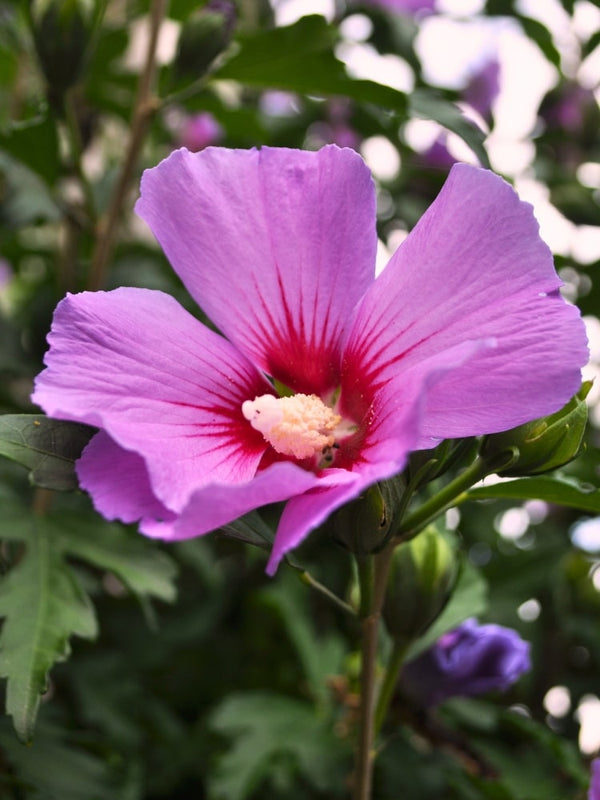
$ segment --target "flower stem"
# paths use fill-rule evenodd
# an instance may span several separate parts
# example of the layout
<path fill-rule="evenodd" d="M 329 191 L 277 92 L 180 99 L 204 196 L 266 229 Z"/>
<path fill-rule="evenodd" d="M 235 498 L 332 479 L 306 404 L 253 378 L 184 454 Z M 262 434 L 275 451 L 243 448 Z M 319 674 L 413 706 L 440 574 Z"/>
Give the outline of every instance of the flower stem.
<path fill-rule="evenodd" d="M 450 507 L 458 504 L 465 499 L 467 490 L 484 477 L 505 465 L 507 458 L 506 453 L 502 462 L 493 464 L 488 460 L 478 456 L 471 464 L 435 495 L 414 511 L 405 517 L 398 529 L 397 538 L 404 542 L 413 538 L 425 527 Z M 513 456 L 509 453 L 511 461 Z"/>
<path fill-rule="evenodd" d="M 67 132 L 70 146 L 70 154 L 75 171 L 84 196 L 88 225 L 95 225 L 97 218 L 96 205 L 92 187 L 83 168 L 83 144 L 77 114 L 74 89 L 70 89 L 65 96 L 64 107 Z"/>
<path fill-rule="evenodd" d="M 395 640 L 392 652 L 387 666 L 386 671 L 380 690 L 375 711 L 374 726 L 375 737 L 379 733 L 383 724 L 390 702 L 395 690 L 399 674 L 408 648 L 409 642 L 405 640 Z"/>
<path fill-rule="evenodd" d="M 361 619 L 361 669 L 360 684 L 361 690 L 359 714 L 360 718 L 359 737 L 355 761 L 353 800 L 370 800 L 371 796 L 374 759 L 375 724 L 376 670 L 380 620 L 390 564 L 394 546 L 389 546 L 376 555 L 357 558 L 361 598 L 359 615 Z"/>
<path fill-rule="evenodd" d="M 98 222 L 97 227 L 96 246 L 93 257 L 88 283 L 88 289 L 99 290 L 104 282 L 106 268 L 113 249 L 116 234 L 127 192 L 139 153 L 145 137 L 149 122 L 158 106 L 157 101 L 151 96 L 156 74 L 156 52 L 159 32 L 168 4 L 168 0 L 153 0 L 150 12 L 150 32 L 144 65 L 140 78 L 131 125 L 131 133 L 127 149 L 120 173 L 106 213 Z"/>
<path fill-rule="evenodd" d="M 305 569 L 296 567 L 292 564 L 291 566 L 297 571 L 298 576 L 303 583 L 309 586 L 323 596 L 338 608 L 346 613 L 356 616 L 356 612 L 354 608 L 339 597 L 327 587 L 316 579 Z"/>

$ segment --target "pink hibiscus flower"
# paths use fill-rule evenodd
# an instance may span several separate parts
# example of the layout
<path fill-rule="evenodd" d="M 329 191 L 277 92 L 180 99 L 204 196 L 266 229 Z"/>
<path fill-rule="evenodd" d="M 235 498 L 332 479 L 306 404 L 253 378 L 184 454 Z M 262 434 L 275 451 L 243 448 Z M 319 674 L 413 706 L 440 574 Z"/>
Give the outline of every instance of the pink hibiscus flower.
<path fill-rule="evenodd" d="M 144 175 L 136 211 L 150 226 L 178 275 L 222 335 L 215 333 L 160 291 L 132 288 L 67 296 L 56 308 L 44 370 L 37 378 L 33 399 L 50 415 L 100 427 L 76 466 L 81 484 L 103 516 L 138 523 L 145 535 L 177 540 L 207 533 L 264 504 L 286 500 L 268 567 L 271 574 L 285 553 L 298 544 L 335 509 L 403 468 L 409 451 L 433 446 L 440 439 L 501 431 L 557 410 L 580 388 L 580 368 L 588 357 L 584 329 L 578 311 L 562 299 L 550 252 L 540 238 L 530 205 L 521 202 L 508 184 L 489 171 L 456 164 L 440 194 L 376 280 L 374 272 L 376 246 L 375 191 L 369 171 L 356 152 L 330 145 L 315 153 L 285 149 L 177 151 Z"/>

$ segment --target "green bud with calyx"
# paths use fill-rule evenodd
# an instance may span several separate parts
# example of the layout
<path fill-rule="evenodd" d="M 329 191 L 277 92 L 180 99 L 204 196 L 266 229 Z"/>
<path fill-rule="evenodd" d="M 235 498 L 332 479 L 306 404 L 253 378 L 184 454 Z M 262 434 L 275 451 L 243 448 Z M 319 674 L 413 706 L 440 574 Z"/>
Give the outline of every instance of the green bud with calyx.
<path fill-rule="evenodd" d="M 29 19 L 36 51 L 42 72 L 49 88 L 50 95 L 54 98 L 60 97 L 80 79 L 86 59 L 91 38 L 102 14 L 105 3 L 100 0 L 32 0 L 29 5 Z"/>
<path fill-rule="evenodd" d="M 449 534 L 441 533 L 434 525 L 430 525 L 413 539 L 398 546 L 393 553 L 383 609 L 384 621 L 391 636 L 396 640 L 410 642 L 422 635 L 434 622 L 447 604 L 458 577 L 459 565 L 455 544 L 451 540 Z"/>
<path fill-rule="evenodd" d="M 203 8 L 193 12 L 182 27 L 174 63 L 175 74 L 181 77 L 188 76 L 193 79 L 197 79 L 206 73 L 211 64 L 228 46 L 231 40 L 236 19 L 236 12 L 234 4 L 229 0 L 212 0 Z"/>
<path fill-rule="evenodd" d="M 328 524 L 333 539 L 356 555 L 363 556 L 380 550 L 385 543 L 391 521 L 390 512 L 383 492 L 380 486 L 376 484 L 367 489 L 359 498 L 343 506 L 332 515 Z"/>
<path fill-rule="evenodd" d="M 407 467 L 405 473 L 412 490 L 415 491 L 446 473 L 450 469 L 456 469 L 473 460 L 477 447 L 475 438 L 457 439 L 444 440 L 435 447 L 427 450 L 413 451 L 409 456 Z"/>
<path fill-rule="evenodd" d="M 573 460 L 581 450 L 588 414 L 585 399 L 591 387 L 591 382 L 585 382 L 578 393 L 559 411 L 547 417 L 535 420 L 505 432 L 488 435 L 483 441 L 480 453 L 485 460 L 497 459 L 504 451 L 508 455 L 512 450 L 514 457 L 507 467 L 495 470 L 498 475 L 505 477 L 529 476 L 544 473 L 562 466 Z"/>

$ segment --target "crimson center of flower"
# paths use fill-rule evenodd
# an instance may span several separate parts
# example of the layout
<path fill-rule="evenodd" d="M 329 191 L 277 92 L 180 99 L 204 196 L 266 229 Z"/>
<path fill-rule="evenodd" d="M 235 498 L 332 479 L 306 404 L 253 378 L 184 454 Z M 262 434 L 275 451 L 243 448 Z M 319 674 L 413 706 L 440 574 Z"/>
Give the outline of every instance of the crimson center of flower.
<path fill-rule="evenodd" d="M 242 405 L 242 412 L 253 428 L 260 432 L 268 443 L 279 453 L 302 460 L 325 453 L 336 444 L 335 430 L 342 418 L 314 394 L 308 395 L 300 393 L 289 397 L 278 397 L 268 394 L 245 401 Z"/>

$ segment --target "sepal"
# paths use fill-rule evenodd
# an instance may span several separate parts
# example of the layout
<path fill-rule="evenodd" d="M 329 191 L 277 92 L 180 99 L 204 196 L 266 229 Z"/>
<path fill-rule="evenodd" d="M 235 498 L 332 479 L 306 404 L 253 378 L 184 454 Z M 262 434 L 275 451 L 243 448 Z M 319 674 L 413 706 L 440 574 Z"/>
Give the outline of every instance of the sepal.
<path fill-rule="evenodd" d="M 507 467 L 496 470 L 497 474 L 506 477 L 514 477 L 541 474 L 565 465 L 577 457 L 582 447 L 588 414 L 585 399 L 591 387 L 591 381 L 583 384 L 579 392 L 559 411 L 549 416 L 535 420 L 505 432 L 489 435 L 484 439 L 481 450 L 482 458 L 493 459 L 505 452 L 514 452 L 515 457 Z"/>

